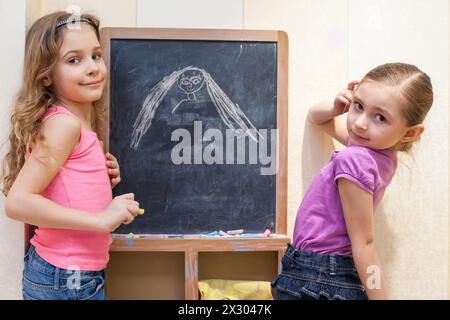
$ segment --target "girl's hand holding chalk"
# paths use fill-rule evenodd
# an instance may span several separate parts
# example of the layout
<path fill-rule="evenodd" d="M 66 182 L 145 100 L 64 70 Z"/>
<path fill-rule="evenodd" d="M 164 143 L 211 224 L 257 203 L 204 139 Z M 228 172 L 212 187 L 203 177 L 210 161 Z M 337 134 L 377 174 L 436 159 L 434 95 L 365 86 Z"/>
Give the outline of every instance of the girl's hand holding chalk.
<path fill-rule="evenodd" d="M 99 226 L 102 231 L 108 232 L 112 232 L 118 227 L 122 224 L 127 224 L 131 223 L 134 219 L 137 214 L 142 214 L 143 209 L 139 209 L 139 203 L 133 199 L 135 194 L 131 193 L 120 195 L 115 197 L 107 208 L 96 216 L 99 220 L 98 221 Z"/>

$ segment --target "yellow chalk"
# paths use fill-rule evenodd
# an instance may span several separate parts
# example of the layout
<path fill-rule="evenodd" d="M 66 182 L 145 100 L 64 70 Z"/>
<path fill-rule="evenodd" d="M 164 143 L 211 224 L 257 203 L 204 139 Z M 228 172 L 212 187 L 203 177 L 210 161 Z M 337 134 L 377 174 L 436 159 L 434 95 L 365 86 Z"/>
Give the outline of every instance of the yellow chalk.
<path fill-rule="evenodd" d="M 138 214 L 141 215 L 143 215 L 145 211 L 144 209 L 139 209 L 139 210 Z"/>

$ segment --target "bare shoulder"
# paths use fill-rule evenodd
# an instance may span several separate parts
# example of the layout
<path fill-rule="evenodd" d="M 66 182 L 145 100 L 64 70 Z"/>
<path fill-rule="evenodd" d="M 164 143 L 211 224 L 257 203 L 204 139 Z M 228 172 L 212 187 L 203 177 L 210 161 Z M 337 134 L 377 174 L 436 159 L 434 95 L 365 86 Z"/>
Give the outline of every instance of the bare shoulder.
<path fill-rule="evenodd" d="M 60 114 L 55 114 L 48 118 L 43 124 L 40 130 L 44 137 L 44 142 L 37 138 L 35 145 L 33 145 L 30 155 L 26 160 L 15 181 L 9 194 L 17 192 L 21 193 L 23 192 L 37 194 L 41 194 L 49 184 L 63 165 L 72 151 L 78 143 L 81 131 L 81 123 L 75 118 L 68 115 Z"/>
<path fill-rule="evenodd" d="M 81 129 L 81 122 L 75 117 L 64 114 L 55 114 L 48 118 L 42 125 L 41 132 L 44 136 L 47 144 L 55 146 L 68 145 L 72 145 L 72 147 L 78 143 L 80 137 Z"/>

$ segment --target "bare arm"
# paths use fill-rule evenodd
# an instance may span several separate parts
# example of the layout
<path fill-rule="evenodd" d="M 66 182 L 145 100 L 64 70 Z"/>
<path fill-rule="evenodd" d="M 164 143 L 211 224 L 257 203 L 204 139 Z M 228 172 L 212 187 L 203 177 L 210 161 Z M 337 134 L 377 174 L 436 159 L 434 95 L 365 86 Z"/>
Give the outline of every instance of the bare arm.
<path fill-rule="evenodd" d="M 348 133 L 346 125 L 346 117 L 345 113 L 347 112 L 353 98 L 353 91 L 359 81 L 353 81 L 348 84 L 347 89 L 340 91 L 333 102 L 324 101 L 314 105 L 309 109 L 308 116 L 309 120 L 323 131 L 341 143 L 345 145 L 348 138 Z"/>
<path fill-rule="evenodd" d="M 384 283 L 384 277 L 382 272 L 380 262 L 373 241 L 373 216 L 372 195 L 355 184 L 348 180 L 342 178 L 338 180 L 338 186 L 348 234 L 351 241 L 353 258 L 361 281 L 366 290 L 369 299 L 387 299 L 387 294 Z"/>
<path fill-rule="evenodd" d="M 333 112 L 332 113 L 333 108 L 332 104 L 324 101 L 314 105 L 310 109 L 308 115 L 309 120 L 314 124 L 320 129 L 336 140 L 345 145 L 348 137 L 348 132 L 346 128 L 346 116 L 335 116 Z"/>
<path fill-rule="evenodd" d="M 77 120 L 67 115 L 54 115 L 45 122 L 42 128 L 47 146 L 38 141 L 18 175 L 7 197 L 5 209 L 6 213 L 10 218 L 34 225 L 52 228 L 73 229 L 91 231 L 112 231 L 112 225 L 118 225 L 122 222 L 131 222 L 134 217 L 127 208 L 134 212 L 137 208 L 132 196 L 128 196 L 127 200 L 123 199 L 110 204 L 115 208 L 110 208 L 104 212 L 96 214 L 64 207 L 46 198 L 41 195 L 63 165 L 73 149 L 78 144 L 81 127 Z M 113 218 L 112 213 L 117 213 Z"/>

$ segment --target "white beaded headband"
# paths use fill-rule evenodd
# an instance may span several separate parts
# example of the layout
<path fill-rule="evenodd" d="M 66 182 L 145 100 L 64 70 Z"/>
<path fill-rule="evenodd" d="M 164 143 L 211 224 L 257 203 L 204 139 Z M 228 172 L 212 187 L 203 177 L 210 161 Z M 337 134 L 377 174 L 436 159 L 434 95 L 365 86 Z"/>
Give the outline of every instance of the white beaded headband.
<path fill-rule="evenodd" d="M 69 24 L 73 24 L 83 22 L 87 23 L 95 27 L 92 22 L 88 19 L 84 17 L 73 15 L 72 15 L 67 18 L 59 21 L 58 21 L 56 25 L 56 28 Z"/>

